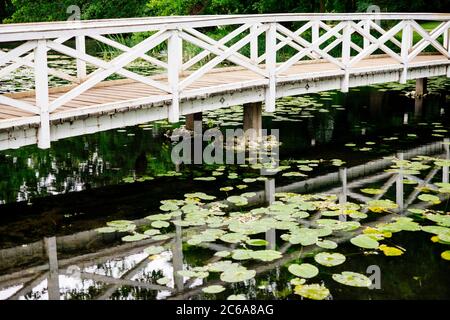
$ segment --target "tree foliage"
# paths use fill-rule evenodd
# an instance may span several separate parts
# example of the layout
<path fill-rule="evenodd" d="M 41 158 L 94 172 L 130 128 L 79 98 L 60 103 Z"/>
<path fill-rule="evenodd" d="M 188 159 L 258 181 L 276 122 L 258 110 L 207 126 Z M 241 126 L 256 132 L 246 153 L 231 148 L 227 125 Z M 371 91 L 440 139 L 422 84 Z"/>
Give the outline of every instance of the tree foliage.
<path fill-rule="evenodd" d="M 80 6 L 82 19 L 95 19 L 129 17 L 152 16 L 185 15 L 212 14 L 236 14 L 306 12 L 365 12 L 370 5 L 378 5 L 383 12 L 446 12 L 450 6 L 450 0 L 395 0 L 307 0 L 194 0 L 69 0 L 0 0 L 0 20 L 7 17 L 3 22 L 24 22 L 47 21 L 66 20 L 70 15 L 66 9 L 71 5 Z"/>

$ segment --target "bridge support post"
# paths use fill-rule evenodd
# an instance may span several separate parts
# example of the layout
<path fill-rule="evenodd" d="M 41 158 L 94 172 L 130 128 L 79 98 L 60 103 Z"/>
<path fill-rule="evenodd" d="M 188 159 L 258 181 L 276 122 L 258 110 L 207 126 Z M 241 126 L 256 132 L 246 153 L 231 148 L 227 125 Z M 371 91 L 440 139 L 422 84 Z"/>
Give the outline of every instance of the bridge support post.
<path fill-rule="evenodd" d="M 195 125 L 194 127 L 195 122 L 202 122 L 202 112 L 199 112 L 195 113 L 186 115 L 186 121 L 185 126 L 187 130 L 194 131 Z"/>
<path fill-rule="evenodd" d="M 416 91 L 415 93 L 416 97 L 420 98 L 424 96 L 427 92 L 427 78 L 419 78 L 421 79 L 416 79 Z"/>
<path fill-rule="evenodd" d="M 35 79 L 36 105 L 40 111 L 40 126 L 38 130 L 38 147 L 42 149 L 46 149 L 50 148 L 50 130 L 49 107 L 48 75 L 47 52 L 46 40 L 39 40 L 34 54 L 35 70 Z"/>
<path fill-rule="evenodd" d="M 169 122 L 174 123 L 178 122 L 180 114 L 179 107 L 179 82 L 180 72 L 182 68 L 182 39 L 179 37 L 178 30 L 173 30 L 171 35 L 168 41 L 168 78 L 169 86 L 172 92 L 172 104 L 169 106 L 168 117 Z"/>
<path fill-rule="evenodd" d="M 250 141 L 257 141 L 262 135 L 262 102 L 256 102 L 254 103 L 244 104 L 243 127 L 244 133 Z"/>
<path fill-rule="evenodd" d="M 450 54 L 450 27 L 448 30 L 444 32 L 444 38 L 443 44 L 444 42 L 444 47 Z M 449 77 L 450 79 L 450 65 L 448 65 L 447 68 L 447 77 Z"/>
<path fill-rule="evenodd" d="M 276 56 L 277 52 L 276 47 L 276 23 L 270 23 L 268 28 L 266 32 L 266 71 L 268 75 L 269 81 L 269 85 L 266 91 L 265 104 L 265 112 L 275 112 L 276 92 Z"/>

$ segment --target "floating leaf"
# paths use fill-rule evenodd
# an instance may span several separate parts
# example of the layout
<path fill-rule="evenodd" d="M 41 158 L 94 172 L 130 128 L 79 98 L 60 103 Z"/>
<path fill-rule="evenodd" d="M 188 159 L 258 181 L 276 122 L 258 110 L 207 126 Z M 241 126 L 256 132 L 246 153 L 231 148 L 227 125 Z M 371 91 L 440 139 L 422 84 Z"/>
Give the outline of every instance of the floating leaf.
<path fill-rule="evenodd" d="M 363 234 L 364 235 L 359 235 L 351 239 L 350 238 L 350 242 L 356 246 L 367 249 L 375 249 L 379 247 L 379 245 L 378 241 L 367 235 Z"/>
<path fill-rule="evenodd" d="M 232 253 L 229 251 L 223 250 L 225 251 L 219 251 L 214 254 L 215 256 L 222 257 L 227 257 Z"/>
<path fill-rule="evenodd" d="M 390 247 L 383 244 L 379 246 L 379 249 L 387 256 L 399 256 L 403 254 L 405 252 L 399 249 L 394 247 Z"/>
<path fill-rule="evenodd" d="M 248 270 L 244 268 L 240 268 L 236 269 L 230 269 L 225 271 L 220 275 L 220 279 L 225 282 L 233 283 L 236 282 L 240 282 L 248 280 L 254 278 L 256 274 L 256 271 L 252 270 Z"/>
<path fill-rule="evenodd" d="M 268 262 L 268 261 L 272 261 L 278 259 L 282 257 L 282 255 L 280 252 L 273 250 L 258 250 L 251 253 L 253 259 L 255 259 Z"/>
<path fill-rule="evenodd" d="M 318 263 L 324 266 L 330 267 L 339 265 L 345 262 L 346 261 L 346 257 L 342 254 L 338 253 L 334 253 L 323 252 L 319 253 L 314 256 L 314 260 Z"/>
<path fill-rule="evenodd" d="M 366 276 L 362 274 L 353 272 L 345 271 L 340 274 L 333 274 L 332 276 L 333 280 L 334 280 L 342 284 L 355 287 L 369 287 L 372 285 L 372 281 Z"/>
<path fill-rule="evenodd" d="M 136 234 L 126 236 L 122 238 L 122 241 L 128 242 L 132 242 L 139 241 L 149 238 L 149 236 L 143 234 L 135 233 Z"/>
<path fill-rule="evenodd" d="M 450 260 L 450 250 L 447 250 L 441 253 L 441 257 L 445 260 Z"/>
<path fill-rule="evenodd" d="M 162 278 L 161 278 L 155 281 L 159 284 L 162 285 L 167 285 L 171 280 L 170 278 L 164 277 Z"/>
<path fill-rule="evenodd" d="M 329 240 L 320 240 L 316 242 L 316 245 L 322 248 L 327 249 L 334 249 L 338 246 L 336 242 Z"/>
<path fill-rule="evenodd" d="M 319 272 L 319 269 L 313 265 L 307 263 L 306 263 L 299 264 L 292 264 L 288 267 L 288 271 L 296 276 L 304 278 L 312 278 L 316 276 Z"/>
<path fill-rule="evenodd" d="M 228 233 L 226 234 L 221 236 L 220 239 L 221 240 L 228 243 L 238 243 L 246 241 L 248 238 L 247 236 L 240 233 Z"/>
<path fill-rule="evenodd" d="M 227 300 L 246 300 L 246 296 L 243 294 L 239 294 L 237 295 L 231 295 L 227 297 Z"/>
<path fill-rule="evenodd" d="M 161 228 L 165 228 L 170 226 L 170 223 L 166 221 L 162 221 L 159 220 L 152 222 L 151 225 L 153 228 L 157 228 L 157 229 Z"/>
<path fill-rule="evenodd" d="M 145 231 L 144 234 L 149 236 L 153 236 L 161 233 L 161 231 L 157 229 L 149 229 Z"/>
<path fill-rule="evenodd" d="M 252 246 L 265 246 L 269 243 L 265 240 L 261 239 L 248 239 L 250 240 L 246 240 L 246 243 Z"/>
<path fill-rule="evenodd" d="M 364 189 L 359 190 L 364 193 L 375 195 L 381 194 L 386 191 L 382 189 L 366 188 Z"/>
<path fill-rule="evenodd" d="M 144 252 L 149 255 L 154 255 L 159 254 L 164 251 L 165 251 L 165 248 L 161 246 L 151 246 L 144 249 Z"/>
<path fill-rule="evenodd" d="M 114 227 L 104 227 L 96 229 L 97 232 L 102 233 L 112 233 L 117 231 L 118 230 Z"/>
<path fill-rule="evenodd" d="M 297 285 L 294 289 L 294 293 L 303 297 L 314 300 L 322 300 L 329 296 L 330 292 L 329 291 L 325 286 L 318 284 L 311 284 L 307 285 Z"/>
<path fill-rule="evenodd" d="M 429 202 L 431 204 L 439 204 L 441 202 L 440 198 L 434 195 L 426 194 L 422 194 L 418 196 L 418 199 L 425 202 Z"/>
<path fill-rule="evenodd" d="M 225 289 L 226 288 L 221 285 L 213 285 L 206 287 L 201 290 L 204 292 L 210 294 L 216 294 L 224 291 Z"/>

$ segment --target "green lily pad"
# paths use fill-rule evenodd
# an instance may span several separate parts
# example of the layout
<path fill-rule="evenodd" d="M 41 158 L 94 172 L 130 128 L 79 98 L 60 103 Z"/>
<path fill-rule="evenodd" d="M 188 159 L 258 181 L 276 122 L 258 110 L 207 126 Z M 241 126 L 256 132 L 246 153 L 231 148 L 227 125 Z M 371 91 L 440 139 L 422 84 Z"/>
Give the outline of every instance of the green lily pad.
<path fill-rule="evenodd" d="M 231 295 L 227 297 L 227 300 L 246 300 L 246 296 L 243 294 L 239 294 L 237 295 Z"/>
<path fill-rule="evenodd" d="M 224 287 L 220 285 L 213 285 L 206 287 L 201 290 L 205 293 L 212 294 L 216 294 L 225 291 L 225 287 Z"/>
<path fill-rule="evenodd" d="M 246 242 L 248 245 L 255 246 L 265 246 L 269 243 L 265 240 L 261 239 L 248 239 L 250 240 L 246 240 Z"/>
<path fill-rule="evenodd" d="M 320 240 L 316 242 L 316 245 L 322 248 L 327 249 L 334 249 L 338 246 L 336 242 L 329 240 Z"/>
<path fill-rule="evenodd" d="M 161 278 L 155 281 L 160 285 L 167 285 L 171 280 L 170 278 L 164 277 L 162 278 Z"/>
<path fill-rule="evenodd" d="M 122 241 L 128 242 L 132 242 L 139 241 L 149 238 L 149 236 L 143 234 L 135 233 L 136 234 L 126 236 L 122 238 Z"/>
<path fill-rule="evenodd" d="M 161 228 L 166 228 L 170 226 L 170 223 L 166 221 L 157 220 L 157 221 L 152 222 L 151 225 L 154 228 L 160 229 Z"/>
<path fill-rule="evenodd" d="M 344 271 L 340 274 L 333 274 L 332 276 L 333 280 L 334 280 L 342 284 L 355 287 L 369 287 L 372 285 L 372 281 L 366 276 L 362 274 L 353 272 Z"/>
<path fill-rule="evenodd" d="M 104 227 L 96 229 L 97 232 L 102 233 L 113 233 L 117 231 L 118 230 L 114 227 Z"/>
<path fill-rule="evenodd" d="M 149 255 L 156 255 L 166 250 L 165 249 L 165 248 L 161 246 L 151 246 L 144 249 L 144 252 Z"/>
<path fill-rule="evenodd" d="M 442 259 L 446 260 L 450 260 L 450 250 L 447 250 L 441 253 L 441 255 Z"/>
<path fill-rule="evenodd" d="M 342 254 L 338 253 L 334 253 L 323 252 L 319 253 L 314 256 L 314 260 L 318 263 L 324 266 L 330 267 L 339 265 L 345 262 L 346 261 L 346 257 Z"/>
<path fill-rule="evenodd" d="M 440 198 L 434 195 L 426 194 L 422 194 L 418 196 L 418 199 L 422 201 L 431 203 L 432 204 L 439 204 L 441 202 Z"/>
<path fill-rule="evenodd" d="M 319 272 L 319 269 L 313 265 L 307 263 L 303 263 L 301 264 L 292 264 L 288 267 L 288 271 L 294 275 L 299 277 L 306 278 L 312 278 L 316 276 Z"/>
<path fill-rule="evenodd" d="M 282 255 L 280 252 L 273 250 L 259 250 L 257 251 L 253 251 L 252 254 L 251 253 L 253 259 L 259 260 L 267 262 L 272 261 L 278 259 L 282 257 Z"/>
<path fill-rule="evenodd" d="M 248 270 L 243 268 L 238 268 L 240 269 L 230 269 L 223 272 L 220 276 L 221 281 L 232 283 L 245 281 L 254 278 L 256 274 L 256 271 L 252 270 Z"/>
<path fill-rule="evenodd" d="M 367 235 L 359 235 L 355 237 L 351 239 L 350 238 L 350 242 L 356 246 L 367 249 L 375 249 L 379 247 L 379 243 L 371 237 Z"/>
<path fill-rule="evenodd" d="M 311 284 L 307 285 L 297 285 L 294 289 L 294 293 L 303 297 L 314 300 L 323 300 L 329 296 L 330 294 L 329 290 L 324 286 L 319 284 Z"/>

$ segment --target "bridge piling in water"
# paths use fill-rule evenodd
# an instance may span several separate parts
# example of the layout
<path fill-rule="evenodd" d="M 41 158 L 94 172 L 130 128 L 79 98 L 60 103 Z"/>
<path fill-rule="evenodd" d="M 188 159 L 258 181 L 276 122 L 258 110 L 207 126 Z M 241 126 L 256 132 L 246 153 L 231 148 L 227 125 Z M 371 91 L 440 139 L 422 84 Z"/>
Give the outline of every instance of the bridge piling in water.
<path fill-rule="evenodd" d="M 186 115 L 186 117 L 185 126 L 187 130 L 194 131 L 195 125 L 194 127 L 195 122 L 202 122 L 203 115 L 202 112 L 199 112 L 195 113 Z"/>
<path fill-rule="evenodd" d="M 415 91 L 416 97 L 420 98 L 427 94 L 427 85 L 428 79 L 426 78 L 418 78 L 420 79 L 416 79 L 416 89 Z"/>
<path fill-rule="evenodd" d="M 243 113 L 243 129 L 247 137 L 251 141 L 257 141 L 262 135 L 262 102 L 256 102 L 254 103 L 250 103 L 242 105 L 244 110 Z"/>

